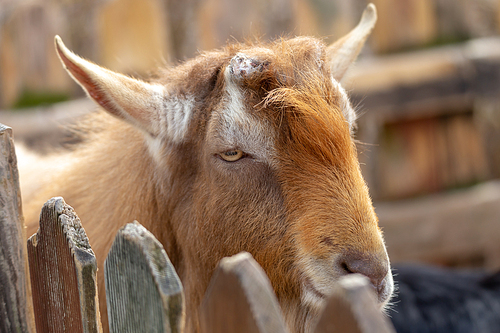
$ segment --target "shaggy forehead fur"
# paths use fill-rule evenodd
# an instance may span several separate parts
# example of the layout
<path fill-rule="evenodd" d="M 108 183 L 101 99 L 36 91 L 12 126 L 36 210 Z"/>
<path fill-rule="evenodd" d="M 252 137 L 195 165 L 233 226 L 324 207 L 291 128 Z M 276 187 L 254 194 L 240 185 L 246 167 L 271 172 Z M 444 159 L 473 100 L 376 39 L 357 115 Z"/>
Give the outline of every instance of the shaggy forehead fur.
<path fill-rule="evenodd" d="M 330 67 L 325 64 L 325 45 L 318 39 L 307 37 L 299 37 L 291 39 L 276 41 L 268 44 L 256 43 L 232 44 L 219 51 L 207 52 L 187 63 L 169 70 L 162 70 L 158 76 L 169 80 L 160 79 L 156 81 L 174 89 L 175 94 L 196 96 L 199 105 L 204 105 L 204 109 L 197 112 L 203 124 L 208 118 L 210 110 L 215 110 L 217 106 L 209 107 L 211 101 L 218 102 L 227 90 L 226 69 L 237 54 L 244 54 L 257 63 L 264 64 L 262 70 L 243 77 L 237 82 L 245 101 L 248 112 L 258 117 L 266 119 L 283 133 L 288 144 L 297 144 L 296 148 L 301 152 L 307 151 L 322 160 L 331 162 L 338 161 L 351 143 L 349 123 L 352 119 L 346 119 L 350 106 L 345 94 L 332 78 L 330 72 Z M 192 129 L 199 132 L 206 125 L 198 123 Z M 187 138 L 195 136 L 187 134 Z"/>
<path fill-rule="evenodd" d="M 343 101 L 337 85 L 332 84 L 332 79 L 329 70 L 329 66 L 324 66 L 325 56 L 325 46 L 317 39 L 300 37 L 291 40 L 281 41 L 270 45 L 271 54 L 265 52 L 261 59 L 259 54 L 254 55 L 256 60 L 267 64 L 265 70 L 258 72 L 243 80 L 242 87 L 248 96 L 250 103 L 254 103 L 253 110 L 261 116 L 267 118 L 274 124 L 280 134 L 278 138 L 284 146 L 288 147 L 287 151 L 294 152 L 299 156 L 307 156 L 315 158 L 319 163 L 335 164 L 342 163 L 352 159 L 353 150 L 349 127 L 342 108 L 347 101 Z M 252 53 L 247 56 L 252 57 Z"/>

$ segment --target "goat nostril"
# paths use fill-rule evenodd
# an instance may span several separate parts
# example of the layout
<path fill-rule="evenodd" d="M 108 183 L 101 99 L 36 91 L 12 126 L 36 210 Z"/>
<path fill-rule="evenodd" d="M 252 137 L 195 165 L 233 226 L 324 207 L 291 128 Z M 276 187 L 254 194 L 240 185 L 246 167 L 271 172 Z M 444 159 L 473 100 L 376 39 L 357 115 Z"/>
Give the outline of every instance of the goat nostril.
<path fill-rule="evenodd" d="M 386 277 L 389 269 L 389 265 L 387 261 L 376 257 L 366 256 L 353 255 L 349 256 L 345 256 L 340 262 L 340 266 L 344 274 L 351 274 L 358 273 L 368 277 L 377 292 L 381 292 L 384 287 L 384 280 Z"/>
<path fill-rule="evenodd" d="M 341 265 L 341 267 L 343 270 L 344 271 L 348 274 L 351 274 L 356 273 L 352 271 L 347 264 L 348 263 L 342 262 Z"/>

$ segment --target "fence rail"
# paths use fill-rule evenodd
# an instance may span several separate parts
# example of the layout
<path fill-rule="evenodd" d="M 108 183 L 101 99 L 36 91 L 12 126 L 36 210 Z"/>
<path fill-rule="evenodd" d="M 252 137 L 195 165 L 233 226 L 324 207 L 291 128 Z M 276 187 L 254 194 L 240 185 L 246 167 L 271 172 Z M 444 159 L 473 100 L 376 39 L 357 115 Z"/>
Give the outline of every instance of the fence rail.
<path fill-rule="evenodd" d="M 59 197 L 50 199 L 42 208 L 39 231 L 28 239 L 27 249 L 34 310 L 30 310 L 29 286 L 26 282 L 24 237 L 16 162 L 11 136 L 11 130 L 0 123 L 0 331 L 8 332 L 102 332 L 98 302 L 96 274 L 97 269 L 96 260 L 83 227 L 75 211 Z M 118 233 L 106 259 L 104 272 L 110 332 L 182 332 L 184 327 L 184 296 L 181 282 L 163 247 L 153 235 L 137 222 L 126 224 Z M 201 305 L 200 324 L 202 333 L 229 332 L 255 333 L 288 332 L 279 304 L 266 274 L 249 253 L 244 252 L 222 260 L 214 274 Z M 394 332 L 392 325 L 377 307 L 374 294 L 366 277 L 354 274 L 341 278 L 334 294 L 330 296 L 313 332 L 318 333 L 334 332 L 357 333 Z M 35 317 L 36 330 L 31 323 L 32 311 Z"/>

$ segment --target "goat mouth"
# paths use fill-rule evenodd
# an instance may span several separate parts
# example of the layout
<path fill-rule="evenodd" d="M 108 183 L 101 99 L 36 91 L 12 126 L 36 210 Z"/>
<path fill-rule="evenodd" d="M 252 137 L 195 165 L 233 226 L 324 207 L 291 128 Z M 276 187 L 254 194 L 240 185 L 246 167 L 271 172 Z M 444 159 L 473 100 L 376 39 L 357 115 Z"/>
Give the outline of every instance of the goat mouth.
<path fill-rule="evenodd" d="M 328 297 L 327 296 L 316 289 L 313 284 L 312 280 L 308 277 L 306 277 L 303 282 L 305 290 L 311 293 L 318 298 L 324 300 Z"/>
<path fill-rule="evenodd" d="M 376 290 L 377 298 L 379 306 L 383 309 L 385 308 L 388 302 L 389 302 L 393 295 L 393 284 L 392 280 L 385 278 L 389 281 L 384 281 L 384 282 L 379 288 L 375 288 Z"/>
<path fill-rule="evenodd" d="M 392 290 L 389 286 L 384 284 L 383 288 L 377 288 L 372 285 L 374 294 L 376 298 L 377 307 L 382 310 L 384 310 L 392 296 Z M 303 288 L 304 292 L 317 299 L 317 301 L 325 301 L 329 295 L 323 293 L 316 289 L 312 280 L 310 277 L 303 277 Z"/>

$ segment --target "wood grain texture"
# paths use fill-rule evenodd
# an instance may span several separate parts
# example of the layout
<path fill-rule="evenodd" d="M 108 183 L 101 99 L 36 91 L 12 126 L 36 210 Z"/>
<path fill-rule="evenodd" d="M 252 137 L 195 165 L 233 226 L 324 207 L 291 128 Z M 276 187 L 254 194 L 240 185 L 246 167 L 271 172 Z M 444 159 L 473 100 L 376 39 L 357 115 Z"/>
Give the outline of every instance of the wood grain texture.
<path fill-rule="evenodd" d="M 314 332 L 317 333 L 335 333 L 339 332 L 348 333 L 395 333 L 393 326 L 377 306 L 376 297 L 372 286 L 367 278 L 359 274 L 349 274 L 339 280 L 338 285 L 335 291 L 328 299 L 325 307 Z"/>
<path fill-rule="evenodd" d="M 447 193 L 441 193 L 426 197 L 422 197 L 417 200 L 402 200 L 395 202 L 381 202 L 376 204 L 376 209 L 385 237 L 391 263 L 414 262 L 424 262 L 442 266 L 457 267 L 475 267 L 480 265 L 492 271 L 496 271 L 500 266 L 500 240 L 499 220 L 500 212 L 500 179 Z"/>
<path fill-rule="evenodd" d="M 201 305 L 200 318 L 201 333 L 229 332 L 248 333 L 258 332 L 262 333 L 267 332 L 272 333 L 287 332 L 279 305 L 269 280 L 263 270 L 249 253 L 243 252 L 232 257 L 222 259 L 212 279 Z"/>
<path fill-rule="evenodd" d="M 150 232 L 138 223 L 134 222 L 127 225 L 118 232 L 106 259 L 104 271 L 109 324 L 110 333 L 135 332 L 182 332 L 184 325 L 184 296 L 181 282 L 163 247 Z"/>
<path fill-rule="evenodd" d="M 360 145 L 360 163 L 371 194 L 375 201 L 384 201 L 412 197 L 453 188 L 459 188 L 487 180 L 496 179 L 500 174 L 500 116 L 498 98 L 500 71 L 500 38 L 485 38 L 431 49 L 360 60 L 350 73 L 345 86 L 353 90 L 350 96 L 352 104 L 361 106 L 365 112 L 358 122 L 357 139 L 369 145 Z"/>
<path fill-rule="evenodd" d="M 24 233 L 21 200 L 19 188 L 19 180 L 16 157 L 12 137 L 12 130 L 0 123 L 0 332 L 26 332 L 30 331 L 27 295 L 27 280 L 25 266 L 26 251 L 24 247 Z"/>
<path fill-rule="evenodd" d="M 38 332 L 102 332 L 98 303 L 96 277 L 97 265 L 95 256 L 89 244 L 88 239 L 78 217 L 72 208 L 66 204 L 62 198 L 58 197 L 50 199 L 43 207 L 40 217 L 40 227 L 37 233 L 28 239 L 28 252 L 36 326 Z"/>

